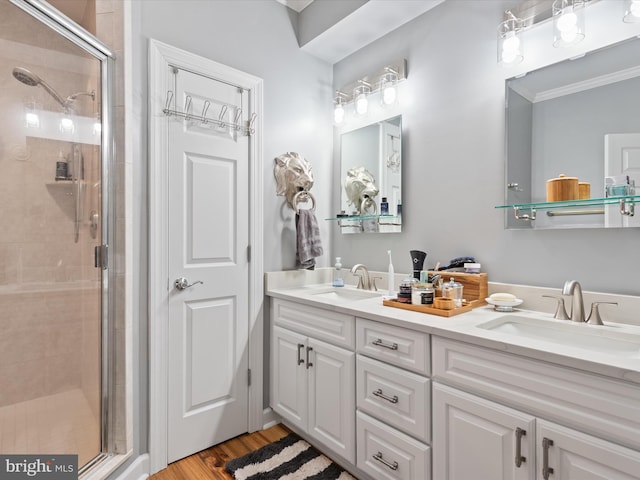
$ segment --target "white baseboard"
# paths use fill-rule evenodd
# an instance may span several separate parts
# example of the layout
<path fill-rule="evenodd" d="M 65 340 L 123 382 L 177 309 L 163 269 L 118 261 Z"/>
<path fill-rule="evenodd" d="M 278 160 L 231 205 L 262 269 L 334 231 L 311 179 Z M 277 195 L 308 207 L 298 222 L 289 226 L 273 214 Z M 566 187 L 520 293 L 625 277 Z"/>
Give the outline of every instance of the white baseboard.
<path fill-rule="evenodd" d="M 134 461 L 123 473 L 118 476 L 115 480 L 144 480 L 148 478 L 150 470 L 149 455 L 147 454 L 143 454 L 138 456 Z"/>
<path fill-rule="evenodd" d="M 263 409 L 263 429 L 266 429 L 276 425 L 276 424 L 281 423 L 281 419 L 270 407 Z"/>

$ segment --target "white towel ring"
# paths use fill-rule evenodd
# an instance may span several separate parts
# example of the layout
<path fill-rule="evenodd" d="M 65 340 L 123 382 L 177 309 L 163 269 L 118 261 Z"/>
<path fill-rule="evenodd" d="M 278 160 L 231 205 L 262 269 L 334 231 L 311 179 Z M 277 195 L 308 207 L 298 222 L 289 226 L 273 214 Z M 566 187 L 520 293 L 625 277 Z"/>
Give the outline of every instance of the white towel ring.
<path fill-rule="evenodd" d="M 294 209 L 297 215 L 300 209 L 299 210 L 298 204 L 301 202 L 305 202 L 310 200 L 312 204 L 310 210 L 315 210 L 316 202 L 315 204 L 315 199 L 309 191 L 303 190 L 296 193 L 293 198 Z"/>

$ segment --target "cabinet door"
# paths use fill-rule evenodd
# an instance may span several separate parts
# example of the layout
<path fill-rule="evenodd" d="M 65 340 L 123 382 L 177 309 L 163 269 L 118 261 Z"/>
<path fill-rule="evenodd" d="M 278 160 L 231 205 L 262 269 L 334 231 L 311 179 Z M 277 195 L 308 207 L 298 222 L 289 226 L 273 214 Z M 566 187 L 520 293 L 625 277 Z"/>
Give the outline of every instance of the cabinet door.
<path fill-rule="evenodd" d="M 355 353 L 346 350 L 309 337 L 308 342 L 310 366 L 308 370 L 309 376 L 309 417 L 308 430 L 310 434 L 350 462 L 355 464 Z"/>
<path fill-rule="evenodd" d="M 537 425 L 538 465 L 538 479 L 565 480 L 640 480 L 640 452 L 635 451 L 601 439 L 546 421 L 538 420 Z"/>
<path fill-rule="evenodd" d="M 503 480 L 535 480 L 535 418 L 529 415 L 446 386 L 433 383 L 433 478 L 440 480 L 459 480 L 480 479 Z M 516 454 L 519 450 L 519 462 L 516 461 Z"/>
<path fill-rule="evenodd" d="M 275 325 L 272 330 L 271 351 L 271 405 L 272 409 L 297 427 L 306 430 L 307 426 L 308 391 L 306 357 L 306 337 Z"/>

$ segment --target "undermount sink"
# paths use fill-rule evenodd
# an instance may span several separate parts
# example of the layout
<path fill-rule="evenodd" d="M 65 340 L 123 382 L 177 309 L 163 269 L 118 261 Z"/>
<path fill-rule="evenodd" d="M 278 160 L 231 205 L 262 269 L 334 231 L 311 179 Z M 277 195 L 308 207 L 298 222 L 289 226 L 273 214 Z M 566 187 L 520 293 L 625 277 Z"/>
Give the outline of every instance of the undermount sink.
<path fill-rule="evenodd" d="M 640 330 L 638 333 L 625 331 L 623 326 L 610 326 L 604 327 L 568 321 L 535 318 L 516 315 L 508 315 L 477 325 L 477 327 L 485 330 L 497 332 L 525 339 L 577 348 L 628 358 L 640 358 Z M 611 331 L 618 327 L 622 331 Z"/>
<path fill-rule="evenodd" d="M 322 298 L 344 300 L 358 300 L 382 297 L 383 293 L 378 291 L 374 291 L 364 290 L 346 287 L 326 287 L 309 293 L 313 296 Z"/>

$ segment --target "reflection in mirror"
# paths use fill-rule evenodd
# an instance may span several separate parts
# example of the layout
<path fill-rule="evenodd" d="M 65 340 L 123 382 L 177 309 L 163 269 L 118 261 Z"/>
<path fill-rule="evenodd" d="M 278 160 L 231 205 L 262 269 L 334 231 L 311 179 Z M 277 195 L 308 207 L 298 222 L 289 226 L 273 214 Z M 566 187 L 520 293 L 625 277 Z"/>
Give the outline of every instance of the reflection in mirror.
<path fill-rule="evenodd" d="M 344 216 L 340 219 L 341 232 L 346 233 L 375 232 L 388 233 L 401 231 L 401 211 L 402 207 L 401 190 L 402 166 L 401 115 L 341 134 L 341 208 Z"/>
<path fill-rule="evenodd" d="M 640 39 L 635 38 L 589 53 L 581 58 L 565 61 L 528 73 L 523 77 L 506 80 L 506 146 L 507 150 L 506 205 L 546 202 L 546 182 L 563 174 L 589 184 L 591 200 L 605 197 L 605 182 L 617 182 L 626 177 L 640 185 L 640 60 Z M 640 218 L 620 216 L 618 204 L 605 206 L 601 203 L 588 209 L 574 210 L 548 209 L 545 215 L 539 212 L 535 221 L 519 220 L 510 213 L 507 217 L 507 228 L 548 228 L 640 226 Z"/>

